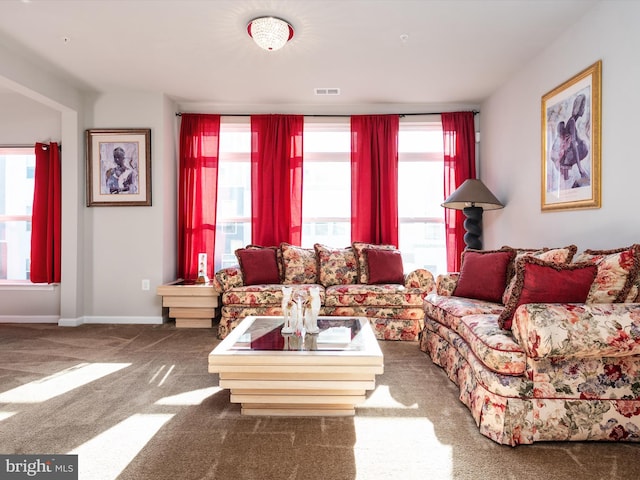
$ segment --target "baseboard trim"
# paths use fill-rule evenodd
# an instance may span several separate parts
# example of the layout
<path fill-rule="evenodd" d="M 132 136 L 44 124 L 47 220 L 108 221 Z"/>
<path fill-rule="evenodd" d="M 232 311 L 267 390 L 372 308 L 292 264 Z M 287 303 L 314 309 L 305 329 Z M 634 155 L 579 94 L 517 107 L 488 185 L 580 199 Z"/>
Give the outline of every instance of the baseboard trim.
<path fill-rule="evenodd" d="M 27 324 L 41 323 L 42 324 L 57 324 L 62 327 L 76 327 L 85 324 L 147 324 L 151 325 L 162 324 L 166 321 L 162 316 L 145 317 L 141 316 L 122 317 L 106 316 L 87 316 L 75 318 L 61 318 L 57 316 L 49 315 L 0 315 L 0 323 Z"/>
<path fill-rule="evenodd" d="M 87 324 L 164 324 L 162 316 L 145 317 L 141 316 L 122 317 L 106 316 L 85 316 L 82 323 Z"/>
<path fill-rule="evenodd" d="M 39 323 L 58 323 L 60 317 L 51 315 L 0 315 L 0 323 L 28 324 Z"/>

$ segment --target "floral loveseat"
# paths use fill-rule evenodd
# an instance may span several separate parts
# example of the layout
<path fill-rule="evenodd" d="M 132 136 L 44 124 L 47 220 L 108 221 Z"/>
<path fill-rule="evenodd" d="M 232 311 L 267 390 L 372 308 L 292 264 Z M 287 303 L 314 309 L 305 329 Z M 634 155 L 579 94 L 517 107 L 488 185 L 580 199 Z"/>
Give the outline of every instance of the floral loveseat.
<path fill-rule="evenodd" d="M 277 247 L 248 246 L 235 252 L 240 266 L 222 269 L 215 274 L 214 286 L 221 295 L 222 304 L 218 335 L 222 339 L 244 318 L 251 315 L 282 315 L 282 285 L 306 289 L 316 285 L 320 286 L 321 307 L 320 315 L 341 316 L 361 316 L 368 317 L 378 339 L 393 340 L 416 340 L 424 325 L 423 299 L 434 288 L 435 282 L 432 274 L 428 270 L 420 269 L 404 274 L 401 253 L 392 245 L 375 245 L 356 242 L 345 248 L 333 248 L 318 244 L 308 249 L 284 243 Z"/>
<path fill-rule="evenodd" d="M 469 409 L 482 434 L 501 444 L 515 445 L 554 440 L 605 440 L 640 441 L 640 350 L 639 245 L 608 251 L 588 250 L 575 257 L 576 246 L 555 249 L 519 250 L 506 247 L 494 252 L 465 251 L 460 273 L 438 276 L 436 292 L 425 298 L 425 325 L 419 346 L 459 387 L 461 400 Z"/>

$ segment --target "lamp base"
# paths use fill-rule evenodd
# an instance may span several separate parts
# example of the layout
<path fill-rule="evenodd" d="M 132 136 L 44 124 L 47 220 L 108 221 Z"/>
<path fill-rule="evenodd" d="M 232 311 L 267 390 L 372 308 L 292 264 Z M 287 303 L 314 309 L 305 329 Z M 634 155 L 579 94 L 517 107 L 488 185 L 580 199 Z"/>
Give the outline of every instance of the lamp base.
<path fill-rule="evenodd" d="M 464 238 L 465 243 L 467 248 L 481 250 L 482 248 L 482 242 L 480 238 L 482 234 L 482 221 L 483 207 L 464 207 L 463 212 L 466 218 L 464 222 L 464 227 L 466 231 Z"/>

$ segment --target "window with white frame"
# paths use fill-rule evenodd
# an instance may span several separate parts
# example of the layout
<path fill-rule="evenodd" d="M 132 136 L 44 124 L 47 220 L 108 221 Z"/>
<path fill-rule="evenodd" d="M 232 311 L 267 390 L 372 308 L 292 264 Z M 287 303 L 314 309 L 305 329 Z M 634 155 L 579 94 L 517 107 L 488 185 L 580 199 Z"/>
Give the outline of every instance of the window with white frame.
<path fill-rule="evenodd" d="M 399 138 L 399 245 L 407 271 L 420 267 L 429 269 L 434 275 L 446 271 L 446 261 L 443 200 L 443 150 L 441 122 L 428 123 L 406 118 L 401 120 Z M 311 248 L 315 242 L 337 247 L 344 247 L 350 244 L 351 177 L 350 162 L 350 122 L 348 118 L 309 118 L 305 119 L 304 133 L 303 216 L 302 246 Z M 223 117 L 221 123 L 218 192 L 216 249 L 214 265 L 216 269 L 237 264 L 234 250 L 251 243 L 251 214 L 250 119 Z"/>
<path fill-rule="evenodd" d="M 34 184 L 35 162 L 35 155 L 32 147 L 18 148 L 8 148 L 0 147 L 0 281 L 26 281 L 30 279 L 31 228 Z"/>

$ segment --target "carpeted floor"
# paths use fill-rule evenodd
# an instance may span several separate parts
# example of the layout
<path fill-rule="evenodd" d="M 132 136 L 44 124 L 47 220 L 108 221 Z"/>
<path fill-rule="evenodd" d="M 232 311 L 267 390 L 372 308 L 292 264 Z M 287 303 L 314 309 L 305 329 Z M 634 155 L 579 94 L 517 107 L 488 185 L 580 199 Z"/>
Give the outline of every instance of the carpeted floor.
<path fill-rule="evenodd" d="M 640 445 L 604 443 L 544 443 L 513 448 L 497 444 L 479 434 L 469 412 L 457 399 L 457 389 L 413 342 L 380 342 L 385 358 L 385 373 L 377 377 L 377 387 L 352 418 L 291 418 L 241 417 L 238 405 L 229 403 L 229 391 L 217 389 L 217 376 L 207 372 L 207 355 L 218 342 L 211 329 L 178 329 L 171 323 L 160 326 L 87 325 L 75 328 L 63 328 L 51 325 L 0 325 L 0 454 L 78 454 L 80 480 L 115 479 L 286 479 L 397 479 L 401 480 L 480 479 L 640 479 Z"/>

